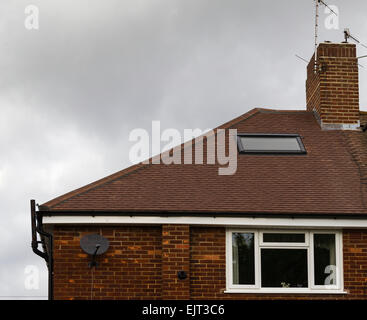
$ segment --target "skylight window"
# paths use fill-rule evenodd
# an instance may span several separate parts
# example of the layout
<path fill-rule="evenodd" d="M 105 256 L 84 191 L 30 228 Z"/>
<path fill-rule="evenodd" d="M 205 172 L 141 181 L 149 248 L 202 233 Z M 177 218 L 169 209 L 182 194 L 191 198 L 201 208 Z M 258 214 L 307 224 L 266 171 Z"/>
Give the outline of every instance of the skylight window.
<path fill-rule="evenodd" d="M 305 154 L 306 152 L 300 136 L 295 134 L 238 134 L 238 148 L 240 153 L 247 153 L 270 154 Z"/>

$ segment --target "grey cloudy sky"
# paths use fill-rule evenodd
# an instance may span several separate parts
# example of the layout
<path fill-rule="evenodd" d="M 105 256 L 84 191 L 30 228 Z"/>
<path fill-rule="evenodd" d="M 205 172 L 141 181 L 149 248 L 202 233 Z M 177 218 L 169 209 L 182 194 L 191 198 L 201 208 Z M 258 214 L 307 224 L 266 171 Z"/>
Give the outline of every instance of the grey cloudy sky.
<path fill-rule="evenodd" d="M 309 60 L 313 50 L 314 5 L 312 0 L 248 1 L 244 0 L 36 0 L 0 0 L 0 267 L 0 299 L 9 296 L 47 296 L 47 273 L 43 260 L 32 253 L 31 248 L 29 200 L 33 198 L 40 203 L 130 165 L 128 154 L 132 143 L 128 141 L 129 132 L 135 128 L 144 128 L 150 131 L 152 120 L 160 120 L 162 128 L 176 128 L 182 132 L 184 128 L 212 128 L 256 107 L 295 109 L 305 109 L 305 63 L 295 57 L 295 53 Z M 363 41 L 367 42 L 367 2 L 363 0 L 328 0 L 329 4 L 338 5 L 340 30 L 327 30 L 324 26 L 325 13 L 321 12 L 320 40 L 343 41 L 343 28 L 348 27 Z M 40 271 L 40 290 L 26 290 L 24 286 L 24 270 L 27 265 L 36 265 Z M 39 9 L 39 30 L 27 30 L 24 26 L 25 6 L 35 4 Z M 367 58 L 360 72 L 361 109 L 367 110 Z M 359 55 L 367 54 L 367 50 L 359 46 Z"/>

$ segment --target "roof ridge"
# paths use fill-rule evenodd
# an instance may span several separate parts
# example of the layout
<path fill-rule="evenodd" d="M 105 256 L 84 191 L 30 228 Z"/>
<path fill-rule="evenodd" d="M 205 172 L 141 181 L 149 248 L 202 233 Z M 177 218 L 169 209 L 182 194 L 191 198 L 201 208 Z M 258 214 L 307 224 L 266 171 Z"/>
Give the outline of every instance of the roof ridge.
<path fill-rule="evenodd" d="M 116 172 L 112 174 L 66 193 L 48 201 L 39 206 L 39 210 L 48 210 L 57 205 L 70 199 L 111 182 L 121 178 L 138 170 L 143 169 L 151 165 L 151 160 L 160 157 L 170 152 L 175 148 L 179 147 L 181 150 L 186 147 L 188 143 L 192 142 L 204 136 L 205 133 L 200 136 L 192 139 L 190 141 L 184 142 L 177 146 L 150 158 L 143 161 L 150 163 L 145 163 L 141 162 Z M 262 112 L 268 109 L 258 108 L 254 108 L 249 111 L 223 124 L 218 126 L 211 131 L 214 131 L 220 129 L 227 129 L 240 122 L 246 120 L 255 115 Z"/>
<path fill-rule="evenodd" d="M 311 113 L 313 112 L 305 110 L 299 109 L 291 109 L 287 110 L 273 109 L 261 108 L 258 110 L 262 113 L 274 113 L 279 114 L 296 113 Z"/>

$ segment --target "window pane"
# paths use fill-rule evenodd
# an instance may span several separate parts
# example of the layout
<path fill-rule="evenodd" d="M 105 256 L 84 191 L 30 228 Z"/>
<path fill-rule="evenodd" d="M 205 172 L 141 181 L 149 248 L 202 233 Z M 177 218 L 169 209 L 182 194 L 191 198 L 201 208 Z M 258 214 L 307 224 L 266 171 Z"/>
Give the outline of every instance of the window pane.
<path fill-rule="evenodd" d="M 241 141 L 242 145 L 245 151 L 301 151 L 301 149 L 297 139 L 297 137 L 260 137 L 242 136 Z"/>
<path fill-rule="evenodd" d="M 315 285 L 336 285 L 336 257 L 335 238 L 335 234 L 314 234 L 314 270 Z"/>
<path fill-rule="evenodd" d="M 307 251 L 306 249 L 261 249 L 261 277 L 262 287 L 275 287 L 273 288 L 282 287 L 299 287 L 301 288 L 308 287 L 308 274 Z"/>
<path fill-rule="evenodd" d="M 300 234 L 294 233 L 264 233 L 263 236 L 263 242 L 273 242 L 280 243 L 284 242 L 297 243 L 304 243 L 305 241 L 305 234 L 301 233 Z"/>
<path fill-rule="evenodd" d="M 233 284 L 255 285 L 255 269 L 254 246 L 254 233 L 232 233 L 232 248 L 233 255 L 232 259 L 233 263 Z"/>

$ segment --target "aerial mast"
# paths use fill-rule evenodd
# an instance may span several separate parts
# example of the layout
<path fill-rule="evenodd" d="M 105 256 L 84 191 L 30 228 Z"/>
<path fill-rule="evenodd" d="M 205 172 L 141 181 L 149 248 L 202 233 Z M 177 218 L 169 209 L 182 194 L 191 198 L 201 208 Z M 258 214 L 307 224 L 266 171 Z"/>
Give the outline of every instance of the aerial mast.
<path fill-rule="evenodd" d="M 314 70 L 316 74 L 317 68 L 317 54 L 318 38 L 319 18 L 319 16 L 320 4 L 324 6 L 330 10 L 330 12 L 331 12 L 337 16 L 337 13 L 333 10 L 322 0 L 314 0 L 315 2 L 315 33 L 314 40 L 315 38 L 314 49 L 314 59 L 315 57 L 314 64 Z"/>
<path fill-rule="evenodd" d="M 315 33 L 314 40 L 315 38 L 314 49 L 314 72 L 316 72 L 317 68 L 317 54 L 318 36 L 318 32 L 319 14 L 319 0 L 314 0 L 315 2 Z"/>

